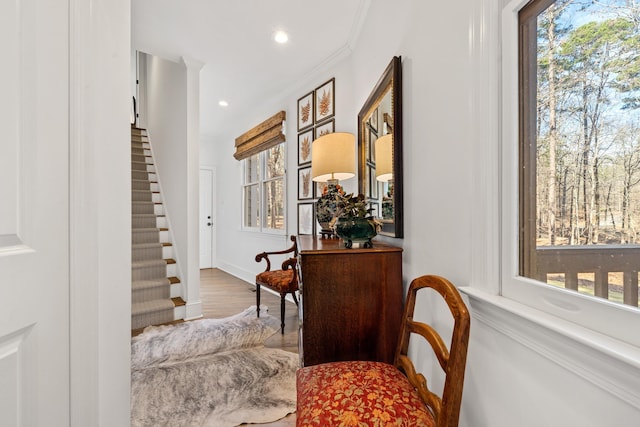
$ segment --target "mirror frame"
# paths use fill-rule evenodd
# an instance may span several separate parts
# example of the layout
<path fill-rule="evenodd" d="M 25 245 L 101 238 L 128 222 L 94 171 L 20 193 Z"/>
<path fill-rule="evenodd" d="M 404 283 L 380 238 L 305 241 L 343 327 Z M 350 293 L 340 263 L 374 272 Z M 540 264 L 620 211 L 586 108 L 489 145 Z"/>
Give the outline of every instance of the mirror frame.
<path fill-rule="evenodd" d="M 392 116 L 393 122 L 393 177 L 394 181 L 393 198 L 394 215 L 393 219 L 394 225 L 393 233 L 382 231 L 377 234 L 398 238 L 403 238 L 403 162 L 402 147 L 403 143 L 402 132 L 402 65 L 400 56 L 394 56 L 358 114 L 358 192 L 364 194 L 367 183 L 365 182 L 366 158 L 365 134 L 366 126 L 365 120 L 379 104 L 390 84 L 391 86 L 391 101 L 393 108 Z"/>

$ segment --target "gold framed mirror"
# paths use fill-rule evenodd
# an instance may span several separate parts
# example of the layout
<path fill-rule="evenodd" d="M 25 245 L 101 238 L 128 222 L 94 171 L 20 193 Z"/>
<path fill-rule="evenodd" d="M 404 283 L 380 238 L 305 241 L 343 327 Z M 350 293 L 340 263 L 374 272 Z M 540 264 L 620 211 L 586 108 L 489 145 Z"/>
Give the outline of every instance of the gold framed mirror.
<path fill-rule="evenodd" d="M 399 238 L 403 237 L 403 201 L 402 130 L 402 89 L 401 56 L 395 56 L 387 67 L 358 114 L 358 191 L 363 194 L 373 210 L 373 215 L 379 219 L 382 224 L 382 229 L 378 234 Z"/>

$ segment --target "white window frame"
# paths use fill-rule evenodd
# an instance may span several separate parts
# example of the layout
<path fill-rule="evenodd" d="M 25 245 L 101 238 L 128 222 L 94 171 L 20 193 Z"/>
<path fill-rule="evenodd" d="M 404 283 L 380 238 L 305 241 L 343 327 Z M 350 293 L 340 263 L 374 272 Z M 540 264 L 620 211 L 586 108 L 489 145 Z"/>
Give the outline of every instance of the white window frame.
<path fill-rule="evenodd" d="M 519 240 L 518 225 L 519 211 L 518 177 L 519 165 L 518 152 L 519 148 L 518 105 L 518 11 L 527 4 L 529 0 L 513 0 L 502 10 L 502 122 L 500 174 L 500 216 L 501 220 L 500 261 L 500 293 L 504 297 L 573 323 L 580 326 L 631 345 L 640 348 L 640 313 L 637 309 L 601 299 L 595 298 L 560 288 L 555 288 L 534 280 L 519 276 Z"/>
<path fill-rule="evenodd" d="M 241 230 L 276 235 L 287 235 L 287 229 L 287 152 L 286 141 L 258 152 L 258 161 L 260 165 L 260 171 L 258 181 L 247 184 L 246 179 L 247 175 L 246 171 L 247 159 L 241 160 L 241 170 L 242 176 L 241 183 Z M 266 226 L 266 208 L 265 185 L 270 182 L 282 180 L 283 190 L 283 209 L 284 207 L 283 229 L 278 229 L 270 228 Z M 260 204 L 260 220 L 258 226 L 253 227 L 245 225 L 246 211 L 245 187 L 257 184 L 258 188 Z M 282 176 L 274 178 L 266 178 L 266 152 L 280 144 L 283 146 L 284 160 L 284 172 Z"/>

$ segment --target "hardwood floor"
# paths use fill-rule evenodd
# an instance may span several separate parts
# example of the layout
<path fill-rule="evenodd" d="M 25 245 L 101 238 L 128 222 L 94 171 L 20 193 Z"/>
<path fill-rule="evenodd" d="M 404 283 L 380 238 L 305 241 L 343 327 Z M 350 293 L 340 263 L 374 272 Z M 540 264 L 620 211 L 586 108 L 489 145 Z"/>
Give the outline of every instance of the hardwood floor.
<path fill-rule="evenodd" d="M 221 318 L 236 314 L 251 306 L 256 304 L 255 286 L 222 271 L 217 269 L 202 269 L 201 274 L 201 295 L 203 318 Z M 298 353 L 298 313 L 296 304 L 286 302 L 285 328 L 284 335 L 279 333 L 275 334 L 266 341 L 266 346 L 272 348 L 279 348 L 283 350 Z M 280 315 L 280 297 L 262 289 L 261 294 L 261 305 L 266 305 L 269 309 L 269 313 L 279 319 Z M 264 427 L 295 427 L 296 419 L 295 414 L 291 414 L 276 422 L 260 424 L 254 424 Z"/>

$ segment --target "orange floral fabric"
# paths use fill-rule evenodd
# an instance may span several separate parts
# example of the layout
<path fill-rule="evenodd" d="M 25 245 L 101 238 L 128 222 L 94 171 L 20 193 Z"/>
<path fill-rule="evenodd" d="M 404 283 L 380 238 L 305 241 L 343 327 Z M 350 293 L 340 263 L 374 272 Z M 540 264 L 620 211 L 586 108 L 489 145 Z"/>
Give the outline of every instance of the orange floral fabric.
<path fill-rule="evenodd" d="M 382 362 L 360 361 L 326 363 L 302 368 L 297 371 L 297 402 L 296 423 L 297 427 L 369 427 L 399 426 L 414 427 L 434 427 L 435 423 L 430 412 L 406 378 L 396 367 Z"/>
<path fill-rule="evenodd" d="M 267 286 L 271 288 L 280 292 L 285 292 L 289 290 L 290 284 L 293 279 L 293 269 L 288 269 L 286 270 L 278 270 L 262 272 L 256 276 L 256 282 L 261 285 Z"/>

